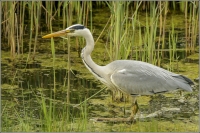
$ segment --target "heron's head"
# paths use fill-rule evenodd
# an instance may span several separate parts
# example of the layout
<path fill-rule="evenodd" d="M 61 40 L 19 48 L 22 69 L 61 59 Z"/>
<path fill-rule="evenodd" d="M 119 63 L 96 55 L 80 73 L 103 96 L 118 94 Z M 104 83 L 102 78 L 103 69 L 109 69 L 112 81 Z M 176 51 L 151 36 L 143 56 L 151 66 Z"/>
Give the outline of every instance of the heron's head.
<path fill-rule="evenodd" d="M 87 32 L 88 31 L 90 30 L 88 29 L 82 25 L 80 24 L 76 24 L 74 25 L 73 25 L 63 30 L 49 34 L 42 37 L 43 38 L 59 37 L 70 36 L 84 36 Z"/>

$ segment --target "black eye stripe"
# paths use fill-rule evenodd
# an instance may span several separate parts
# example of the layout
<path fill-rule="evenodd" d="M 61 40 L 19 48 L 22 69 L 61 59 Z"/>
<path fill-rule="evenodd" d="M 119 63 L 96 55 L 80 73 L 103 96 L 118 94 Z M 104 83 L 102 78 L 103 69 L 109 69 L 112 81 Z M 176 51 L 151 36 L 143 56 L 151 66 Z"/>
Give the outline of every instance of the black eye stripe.
<path fill-rule="evenodd" d="M 82 25 L 78 25 L 68 28 L 70 29 L 74 29 L 77 30 L 86 28 Z"/>

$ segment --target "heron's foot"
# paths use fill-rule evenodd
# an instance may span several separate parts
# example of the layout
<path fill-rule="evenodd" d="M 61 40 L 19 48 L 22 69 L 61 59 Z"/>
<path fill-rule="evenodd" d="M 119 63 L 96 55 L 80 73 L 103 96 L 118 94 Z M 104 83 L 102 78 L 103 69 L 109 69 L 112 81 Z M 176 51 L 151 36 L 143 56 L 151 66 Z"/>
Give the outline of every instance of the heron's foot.
<path fill-rule="evenodd" d="M 99 118 L 89 119 L 96 122 L 135 122 L 135 121 L 134 117 L 131 116 L 127 118 Z"/>
<path fill-rule="evenodd" d="M 135 116 L 139 109 L 137 102 L 136 100 L 135 103 L 132 104 L 131 111 L 131 115 L 132 117 Z"/>

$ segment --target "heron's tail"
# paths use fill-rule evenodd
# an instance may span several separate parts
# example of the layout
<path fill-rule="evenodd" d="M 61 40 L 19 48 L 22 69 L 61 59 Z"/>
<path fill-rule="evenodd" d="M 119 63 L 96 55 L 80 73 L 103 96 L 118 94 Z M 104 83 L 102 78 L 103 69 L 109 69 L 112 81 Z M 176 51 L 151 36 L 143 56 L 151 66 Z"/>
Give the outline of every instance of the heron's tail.
<path fill-rule="evenodd" d="M 173 74 L 173 78 L 174 77 L 176 82 L 180 89 L 182 89 L 187 91 L 192 92 L 192 87 L 190 86 L 194 85 L 193 81 L 190 79 L 182 75 L 176 75 L 174 76 Z"/>

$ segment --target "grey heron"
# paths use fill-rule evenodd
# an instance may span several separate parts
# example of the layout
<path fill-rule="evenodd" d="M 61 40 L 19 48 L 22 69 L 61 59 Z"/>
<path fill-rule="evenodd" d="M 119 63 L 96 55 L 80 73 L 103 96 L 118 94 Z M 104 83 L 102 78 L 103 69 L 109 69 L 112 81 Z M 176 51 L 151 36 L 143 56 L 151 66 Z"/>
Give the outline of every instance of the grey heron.
<path fill-rule="evenodd" d="M 75 24 L 63 30 L 46 35 L 41 38 L 59 37 L 66 36 L 80 36 L 85 38 L 86 42 L 86 46 L 82 49 L 81 56 L 83 62 L 89 71 L 98 79 L 109 88 L 116 90 L 117 89 L 123 93 L 131 95 L 133 100 L 132 107 L 132 111 L 130 117 L 126 118 L 99 118 L 96 120 L 103 121 L 133 121 L 134 117 L 137 112 L 138 108 L 136 97 L 139 95 L 149 95 L 167 92 L 172 90 L 181 89 L 187 91 L 192 92 L 192 88 L 191 85 L 195 84 L 188 78 L 182 75 L 174 73 L 164 69 L 148 63 L 140 61 L 132 60 L 116 60 L 104 66 L 97 65 L 91 58 L 91 53 L 94 48 L 94 40 L 92 35 L 89 29 L 84 26 L 80 24 Z"/>

